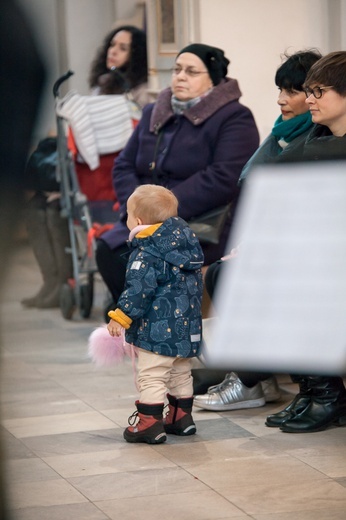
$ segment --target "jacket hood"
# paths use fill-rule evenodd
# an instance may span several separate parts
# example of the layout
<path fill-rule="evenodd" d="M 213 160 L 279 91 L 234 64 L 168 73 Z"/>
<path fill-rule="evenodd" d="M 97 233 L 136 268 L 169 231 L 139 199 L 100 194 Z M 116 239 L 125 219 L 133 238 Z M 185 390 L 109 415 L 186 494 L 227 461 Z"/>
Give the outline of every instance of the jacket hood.
<path fill-rule="evenodd" d="M 196 126 L 201 124 L 226 104 L 233 101 L 238 101 L 242 94 L 241 93 L 237 80 L 229 78 L 226 79 L 213 88 L 211 92 L 195 105 L 183 113 L 182 117 L 186 117 L 192 124 Z M 171 106 L 172 88 L 165 88 L 160 94 L 154 106 L 150 122 L 150 132 L 157 133 L 174 114 Z"/>
<path fill-rule="evenodd" d="M 137 234 L 132 240 L 129 245 L 133 248 L 139 248 L 156 257 L 180 269 L 192 271 L 199 269 L 203 266 L 204 256 L 199 242 L 196 236 L 184 220 L 179 217 L 172 217 L 163 222 L 153 233 L 148 236 L 141 237 Z"/>

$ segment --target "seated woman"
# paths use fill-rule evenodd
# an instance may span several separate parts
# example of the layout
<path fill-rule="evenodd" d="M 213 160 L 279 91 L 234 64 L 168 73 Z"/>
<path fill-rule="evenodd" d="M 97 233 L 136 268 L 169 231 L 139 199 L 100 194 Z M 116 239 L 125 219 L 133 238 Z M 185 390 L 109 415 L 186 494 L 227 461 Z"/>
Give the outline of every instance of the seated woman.
<path fill-rule="evenodd" d="M 96 56 L 91 65 L 89 84 L 92 94 L 121 94 L 127 91 L 133 100 L 142 108 L 148 103 L 153 100 L 148 91 L 147 50 L 146 39 L 146 35 L 144 31 L 136 27 L 128 25 L 124 25 L 117 28 L 108 33 L 104 40 L 102 45 L 98 50 Z"/>
<path fill-rule="evenodd" d="M 240 179 L 241 183 L 256 165 L 283 160 L 290 151 L 304 142 L 313 125 L 311 115 L 305 102 L 305 96 L 303 85 L 307 74 L 312 65 L 322 57 L 318 50 L 300 51 L 286 58 L 285 62 L 276 70 L 275 83 L 279 90 L 278 104 L 281 110 L 281 114 L 277 119 L 270 134 L 244 167 Z M 226 373 L 219 372 L 220 380 L 211 381 L 207 369 L 202 369 L 201 376 L 195 378 L 199 383 L 199 387 L 194 390 L 201 394 L 195 397 L 195 406 L 205 409 L 217 411 L 245 408 L 260 407 L 281 397 L 276 380 L 269 374 L 232 372 Z M 205 281 L 208 294 L 213 297 L 225 257 L 209 266 L 206 274 Z M 208 380 L 209 385 L 214 384 L 203 395 L 203 377 Z M 215 377 L 215 371 L 211 371 L 210 375 Z"/>
<path fill-rule="evenodd" d="M 66 248 L 70 248 L 70 239 L 67 219 L 61 217 L 60 194 L 57 186 L 54 192 L 43 189 L 28 182 L 28 196 L 26 222 L 29 239 L 43 279 L 43 284 L 34 296 L 24 298 L 21 302 L 24 307 L 49 308 L 60 307 L 60 288 L 73 276 L 72 259 L 71 255 L 66 253 Z M 133 26 L 123 26 L 111 31 L 105 38 L 91 66 L 89 84 L 93 94 L 120 94 L 126 91 L 141 108 L 152 99 L 147 91 L 147 61 L 145 32 Z M 76 153 L 75 165 L 81 191 L 92 201 L 99 200 L 116 201 L 116 196 L 113 186 L 111 173 L 115 158 L 119 153 L 111 153 L 100 156 L 100 164 L 98 168 L 91 171 L 88 165 L 77 152 L 70 138 L 70 146 Z"/>
<path fill-rule="evenodd" d="M 329 54 L 319 60 L 310 70 L 303 86 L 306 96 L 306 103 L 315 125 L 305 140 L 296 147 L 292 147 L 289 153 L 283 158 L 283 162 L 289 161 L 346 160 L 346 51 L 338 51 Z M 292 402 L 282 410 L 267 417 L 266 425 L 270 427 L 279 427 L 283 432 L 292 433 L 300 433 L 321 431 L 332 425 L 346 426 L 346 390 L 341 376 L 336 373 L 333 377 L 321 375 L 298 375 L 299 392 Z"/>
<path fill-rule="evenodd" d="M 96 257 L 98 268 L 112 296 L 110 308 L 114 307 L 123 289 L 128 249 L 126 242 L 128 234 L 126 227 L 126 201 L 139 184 L 159 184 L 173 191 L 179 202 L 179 216 L 186 220 L 235 200 L 238 190 L 238 181 L 242 168 L 257 148 L 259 140 L 256 124 L 250 110 L 238 102 L 241 94 L 236 80 L 227 77 L 228 60 L 221 49 L 202 44 L 191 44 L 180 51 L 176 58 L 172 74 L 171 86 L 161 92 L 156 103 L 145 107 L 140 121 L 124 150 L 120 154 L 113 169 L 113 181 L 120 205 L 120 220 L 111 231 L 104 233 L 98 243 Z M 226 222 L 218 244 L 202 244 L 206 265 L 214 261 L 223 254 L 228 237 L 231 221 L 231 216 Z"/>
<path fill-rule="evenodd" d="M 143 107 L 154 100 L 152 95 L 148 91 L 148 76 L 146 35 L 144 31 L 134 26 L 125 25 L 114 29 L 106 35 L 101 46 L 97 51 L 96 55 L 91 65 L 89 80 L 89 86 L 93 95 L 103 95 L 126 94 L 138 107 L 138 112 L 135 119 L 139 119 Z M 81 190 L 89 200 L 115 200 L 116 196 L 113 186 L 111 173 L 115 159 L 120 152 L 100 155 L 100 166 L 96 169 L 90 170 L 87 163 L 76 154 L 76 169 Z"/>

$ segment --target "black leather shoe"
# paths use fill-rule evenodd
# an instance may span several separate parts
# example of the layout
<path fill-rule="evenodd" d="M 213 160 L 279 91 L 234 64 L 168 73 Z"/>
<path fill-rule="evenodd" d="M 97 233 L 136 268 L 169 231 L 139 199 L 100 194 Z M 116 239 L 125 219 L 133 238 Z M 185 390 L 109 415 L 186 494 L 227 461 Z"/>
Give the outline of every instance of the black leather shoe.
<path fill-rule="evenodd" d="M 283 432 L 294 433 L 304 433 L 321 431 L 333 425 L 346 425 L 346 391 L 341 378 L 337 377 L 312 376 L 308 378 L 308 386 L 312 393 L 310 404 L 299 414 L 284 421 L 280 428 Z"/>
<path fill-rule="evenodd" d="M 270 415 L 266 418 L 265 425 L 269 427 L 275 427 L 279 428 L 284 422 L 301 413 L 310 404 L 311 400 L 311 395 L 303 395 L 299 393 L 293 400 L 289 405 L 279 412 L 274 414 Z"/>
<path fill-rule="evenodd" d="M 312 400 L 302 413 L 284 421 L 280 428 L 282 432 L 293 433 L 305 433 L 322 431 L 333 425 L 346 426 L 346 400 L 341 407 L 336 403 L 331 403 L 326 405 L 318 403 Z"/>

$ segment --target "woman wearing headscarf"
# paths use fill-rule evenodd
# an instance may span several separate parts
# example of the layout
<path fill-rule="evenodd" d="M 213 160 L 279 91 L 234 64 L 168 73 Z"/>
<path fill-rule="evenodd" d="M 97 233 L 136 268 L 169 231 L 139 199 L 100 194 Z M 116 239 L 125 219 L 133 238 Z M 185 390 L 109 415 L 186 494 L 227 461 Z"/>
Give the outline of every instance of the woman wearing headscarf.
<path fill-rule="evenodd" d="M 175 60 L 170 87 L 161 92 L 155 104 L 146 105 L 141 120 L 125 148 L 116 161 L 113 171 L 113 182 L 120 204 L 120 221 L 99 240 L 96 255 L 98 268 L 112 296 L 111 309 L 123 289 L 127 257 L 126 201 L 139 184 L 159 184 L 172 190 L 179 202 L 179 216 L 187 220 L 235 200 L 238 190 L 238 181 L 243 166 L 258 147 L 259 137 L 253 116 L 249 109 L 239 102 L 241 95 L 237 80 L 227 76 L 229 61 L 222 50 L 205 44 L 191 44 L 180 51 Z M 206 265 L 214 261 L 224 253 L 231 223 L 231 216 L 226 220 L 218 244 L 202 244 Z"/>

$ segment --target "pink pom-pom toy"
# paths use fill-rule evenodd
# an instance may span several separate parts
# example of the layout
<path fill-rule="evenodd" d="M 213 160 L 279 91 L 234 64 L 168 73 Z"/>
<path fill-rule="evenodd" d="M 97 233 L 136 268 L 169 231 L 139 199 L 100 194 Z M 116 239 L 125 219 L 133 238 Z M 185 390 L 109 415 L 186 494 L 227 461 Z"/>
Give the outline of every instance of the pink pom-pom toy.
<path fill-rule="evenodd" d="M 109 334 L 107 327 L 107 325 L 103 325 L 96 328 L 89 337 L 88 344 L 88 357 L 98 366 L 104 366 L 117 365 L 124 361 L 125 355 L 133 359 L 136 355 L 135 347 L 127 343 L 123 334 L 119 337 L 114 337 Z"/>

